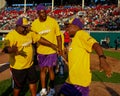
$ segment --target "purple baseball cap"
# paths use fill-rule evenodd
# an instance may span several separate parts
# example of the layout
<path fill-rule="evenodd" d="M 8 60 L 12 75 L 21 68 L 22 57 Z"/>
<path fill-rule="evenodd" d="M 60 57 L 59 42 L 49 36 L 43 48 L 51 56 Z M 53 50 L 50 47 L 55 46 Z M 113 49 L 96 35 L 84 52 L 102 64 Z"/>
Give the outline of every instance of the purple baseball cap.
<path fill-rule="evenodd" d="M 81 30 L 82 29 L 84 25 L 83 24 L 80 20 L 79 18 L 76 18 L 72 20 L 71 24 L 78 26 Z"/>
<path fill-rule="evenodd" d="M 29 26 L 30 24 L 26 18 L 22 17 L 18 19 L 16 23 L 16 25 L 23 26 Z"/>
<path fill-rule="evenodd" d="M 37 11 L 44 10 L 46 10 L 45 6 L 44 6 L 41 4 L 39 4 L 36 8 Z"/>

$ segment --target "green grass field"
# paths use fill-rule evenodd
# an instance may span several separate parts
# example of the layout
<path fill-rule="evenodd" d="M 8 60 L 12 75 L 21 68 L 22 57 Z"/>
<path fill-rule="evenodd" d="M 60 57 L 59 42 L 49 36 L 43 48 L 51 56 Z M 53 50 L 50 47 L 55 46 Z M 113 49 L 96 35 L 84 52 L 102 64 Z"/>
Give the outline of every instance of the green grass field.
<path fill-rule="evenodd" d="M 106 77 L 104 72 L 100 72 L 96 70 L 92 71 L 92 81 L 108 82 L 114 83 L 118 83 L 119 85 L 120 81 L 120 73 L 113 73 L 111 78 L 108 78 Z M 11 80 L 12 82 L 11 78 L 7 80 L 5 80 L 0 82 L 0 96 L 12 96 L 12 89 Z M 115 58 L 119 60 L 120 60 L 120 53 L 118 52 L 113 52 L 104 50 L 105 55 L 108 56 Z M 56 76 L 55 81 L 55 85 L 63 84 L 65 81 L 67 77 L 68 73 L 66 71 L 63 78 L 62 78 L 58 76 Z M 30 96 L 30 93 L 27 86 L 26 86 L 21 93 L 21 95 L 19 96 Z M 37 86 L 38 84 L 38 89 L 40 89 L 40 87 L 38 83 Z M 38 71 L 38 75 L 39 77 L 39 73 Z M 0 78 L 2 78 L 1 76 Z"/>
<path fill-rule="evenodd" d="M 111 51 L 105 50 L 104 49 L 104 54 L 107 56 L 118 59 L 119 61 L 120 59 L 120 52 Z M 94 50 L 93 53 L 94 54 L 96 54 Z"/>
<path fill-rule="evenodd" d="M 115 52 L 104 50 L 105 55 L 111 57 L 115 58 L 119 60 L 120 60 L 120 52 Z"/>

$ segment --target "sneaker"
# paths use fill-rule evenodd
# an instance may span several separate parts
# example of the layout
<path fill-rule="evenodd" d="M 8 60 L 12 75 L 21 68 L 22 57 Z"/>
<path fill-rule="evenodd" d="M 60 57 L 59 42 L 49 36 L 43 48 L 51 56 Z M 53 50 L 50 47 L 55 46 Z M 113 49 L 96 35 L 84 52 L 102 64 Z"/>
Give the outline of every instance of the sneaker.
<path fill-rule="evenodd" d="M 40 93 L 37 93 L 36 96 L 40 96 Z"/>
<path fill-rule="evenodd" d="M 47 91 L 43 91 L 45 92 L 41 91 L 35 96 L 46 96 L 47 95 Z"/>
<path fill-rule="evenodd" d="M 55 94 L 55 90 L 54 89 L 50 89 L 49 94 L 48 92 L 47 96 L 54 96 Z"/>

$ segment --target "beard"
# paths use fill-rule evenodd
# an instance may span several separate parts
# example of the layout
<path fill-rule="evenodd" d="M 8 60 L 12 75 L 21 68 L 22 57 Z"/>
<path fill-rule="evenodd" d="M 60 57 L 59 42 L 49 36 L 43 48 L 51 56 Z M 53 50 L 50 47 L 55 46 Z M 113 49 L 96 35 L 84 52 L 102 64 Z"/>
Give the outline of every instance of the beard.
<path fill-rule="evenodd" d="M 46 21 L 47 17 L 47 15 L 43 16 L 42 16 L 38 19 L 41 19 L 39 20 L 43 22 Z"/>
<path fill-rule="evenodd" d="M 29 32 L 30 31 L 24 30 L 22 34 L 25 35 L 27 35 Z"/>

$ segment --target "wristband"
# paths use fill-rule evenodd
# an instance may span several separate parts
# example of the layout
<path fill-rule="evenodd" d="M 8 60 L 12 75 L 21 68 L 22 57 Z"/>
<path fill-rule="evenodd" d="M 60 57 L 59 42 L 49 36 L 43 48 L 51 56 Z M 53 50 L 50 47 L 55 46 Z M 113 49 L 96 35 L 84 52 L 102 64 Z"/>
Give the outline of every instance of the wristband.
<path fill-rule="evenodd" d="M 99 58 L 103 58 L 106 59 L 106 56 L 104 55 L 100 55 Z"/>

